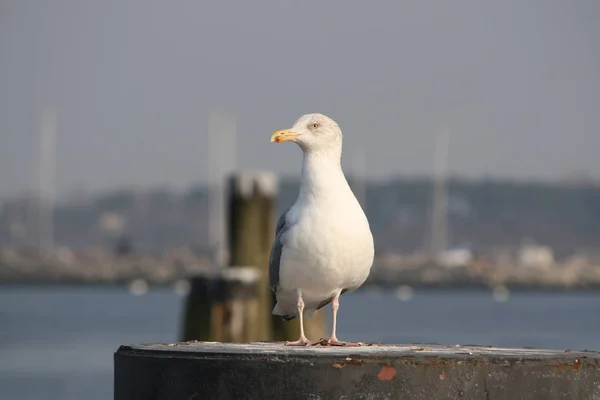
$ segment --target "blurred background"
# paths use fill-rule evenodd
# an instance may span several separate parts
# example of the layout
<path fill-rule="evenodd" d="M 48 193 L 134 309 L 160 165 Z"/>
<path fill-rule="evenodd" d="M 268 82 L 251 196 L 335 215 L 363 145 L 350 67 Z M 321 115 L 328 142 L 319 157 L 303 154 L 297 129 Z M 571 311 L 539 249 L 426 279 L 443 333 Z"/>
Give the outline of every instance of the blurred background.
<path fill-rule="evenodd" d="M 228 264 L 227 177 L 241 171 L 264 171 L 277 174 L 276 215 L 295 201 L 302 153 L 293 145 L 270 146 L 270 133 L 291 126 L 302 113 L 321 112 L 338 121 L 345 135 L 343 168 L 370 221 L 378 254 L 365 288 L 342 297 L 338 333 L 342 340 L 545 347 L 563 349 L 600 349 L 600 131 L 600 50 L 598 46 L 600 3 L 592 0 L 368 2 L 348 1 L 292 1 L 215 2 L 136 0 L 76 0 L 32 1 L 0 0 L 0 394 L 7 399 L 103 399 L 112 397 L 112 354 L 121 344 L 180 341 L 190 276 Z"/>

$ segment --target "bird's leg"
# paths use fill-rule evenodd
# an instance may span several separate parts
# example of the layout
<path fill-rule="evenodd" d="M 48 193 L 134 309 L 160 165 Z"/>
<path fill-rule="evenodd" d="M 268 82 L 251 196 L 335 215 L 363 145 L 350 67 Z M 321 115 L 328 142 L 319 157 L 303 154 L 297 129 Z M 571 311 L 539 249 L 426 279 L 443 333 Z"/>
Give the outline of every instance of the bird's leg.
<path fill-rule="evenodd" d="M 302 291 L 299 289 L 297 289 L 297 304 L 298 314 L 300 325 L 300 338 L 296 341 L 290 342 L 286 342 L 286 345 L 291 346 L 306 346 L 310 344 L 309 340 L 306 337 L 304 331 L 303 320 L 304 302 L 302 298 Z"/>
<path fill-rule="evenodd" d="M 337 316 L 337 312 L 339 308 L 339 298 L 342 290 L 338 290 L 335 295 L 332 301 L 332 310 L 333 320 L 332 333 L 328 341 L 327 340 L 327 345 L 336 346 L 360 346 L 360 343 L 345 342 L 338 340 L 336 334 Z"/>

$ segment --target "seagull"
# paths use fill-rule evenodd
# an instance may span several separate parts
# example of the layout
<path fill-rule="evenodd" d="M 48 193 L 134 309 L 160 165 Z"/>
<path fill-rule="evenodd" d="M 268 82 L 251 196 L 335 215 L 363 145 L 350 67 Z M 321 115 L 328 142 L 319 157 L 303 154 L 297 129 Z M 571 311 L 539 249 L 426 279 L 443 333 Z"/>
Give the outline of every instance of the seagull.
<path fill-rule="evenodd" d="M 374 242 L 368 220 L 345 177 L 341 165 L 342 143 L 342 132 L 337 123 L 325 115 L 316 113 L 301 116 L 290 129 L 278 130 L 272 134 L 270 143 L 295 142 L 303 152 L 303 159 L 299 193 L 296 201 L 279 219 L 276 226 L 276 235 L 271 249 L 269 267 L 269 281 L 277 301 L 272 312 L 287 321 L 299 316 L 300 326 L 300 336 L 298 340 L 285 343 L 292 346 L 306 346 L 312 343 L 305 337 L 303 321 L 305 317 L 312 317 L 317 310 L 331 303 L 333 320 L 332 333 L 326 345 L 339 346 L 358 346 L 358 343 L 339 341 L 336 335 L 337 314 L 340 294 L 354 291 L 367 280 L 374 258 Z"/>

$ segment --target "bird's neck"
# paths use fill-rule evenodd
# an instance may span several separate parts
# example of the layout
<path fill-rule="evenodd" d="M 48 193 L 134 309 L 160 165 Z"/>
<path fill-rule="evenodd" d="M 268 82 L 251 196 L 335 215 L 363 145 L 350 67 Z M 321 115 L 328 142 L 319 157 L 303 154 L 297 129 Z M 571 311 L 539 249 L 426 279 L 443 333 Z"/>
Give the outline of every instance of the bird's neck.
<path fill-rule="evenodd" d="M 341 167 L 341 150 L 326 152 L 304 152 L 302 168 L 302 173 L 299 194 L 299 200 L 309 200 L 325 196 L 329 198 L 339 193 L 344 192 L 350 188 L 348 184 Z"/>

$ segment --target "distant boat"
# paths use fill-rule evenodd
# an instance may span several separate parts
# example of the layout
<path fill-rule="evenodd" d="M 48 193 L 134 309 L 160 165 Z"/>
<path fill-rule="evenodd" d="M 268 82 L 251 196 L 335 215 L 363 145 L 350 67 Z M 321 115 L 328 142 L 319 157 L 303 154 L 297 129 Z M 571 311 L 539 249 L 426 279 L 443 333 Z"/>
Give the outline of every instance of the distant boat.
<path fill-rule="evenodd" d="M 410 286 L 406 285 L 401 285 L 396 289 L 395 294 L 396 298 L 401 301 L 407 301 L 411 300 L 414 296 L 414 291 Z"/>
<path fill-rule="evenodd" d="M 128 288 L 131 294 L 135 296 L 140 296 L 146 294 L 149 288 L 148 284 L 145 280 L 141 279 L 136 279 L 134 280 L 129 283 Z"/>
<path fill-rule="evenodd" d="M 175 282 L 172 287 L 175 292 L 179 295 L 184 296 L 188 294 L 190 292 L 191 286 L 188 280 L 184 279 L 180 279 Z"/>
<path fill-rule="evenodd" d="M 494 300 L 500 302 L 504 302 L 508 300 L 510 296 L 510 292 L 508 288 L 503 285 L 499 285 L 494 287 L 492 293 Z"/>

